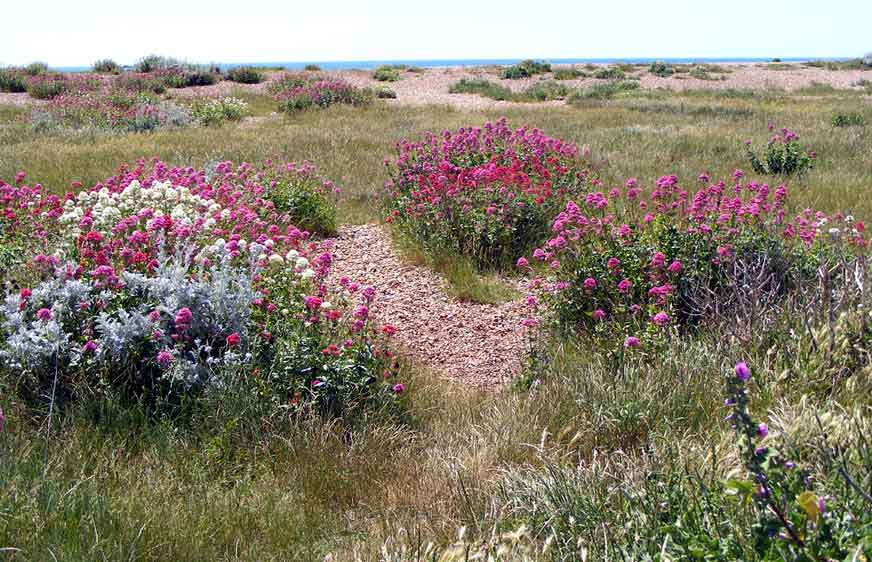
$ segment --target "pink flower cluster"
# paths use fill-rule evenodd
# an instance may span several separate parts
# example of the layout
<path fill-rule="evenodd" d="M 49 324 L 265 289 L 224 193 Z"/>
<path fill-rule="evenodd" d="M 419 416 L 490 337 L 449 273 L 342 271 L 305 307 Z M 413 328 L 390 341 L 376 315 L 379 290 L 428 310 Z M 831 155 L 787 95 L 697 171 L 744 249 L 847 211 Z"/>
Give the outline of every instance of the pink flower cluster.
<path fill-rule="evenodd" d="M 850 251 L 864 253 L 868 245 L 864 223 L 842 214 L 829 215 L 807 209 L 789 218 L 787 208 L 788 189 L 784 184 L 774 187 L 744 179 L 744 173 L 737 169 L 731 181 L 710 182 L 707 173 L 699 177 L 701 185 L 693 191 L 680 187 L 677 176 L 663 176 L 649 189 L 639 188 L 634 178 L 623 186 L 589 194 L 581 204 L 569 200 L 552 222 L 552 238 L 532 252 L 532 258 L 518 258 L 517 267 L 546 272 L 543 277 L 536 277 L 530 282 L 561 321 L 595 331 L 610 332 L 602 323 L 614 319 L 613 329 L 638 331 L 627 336 L 624 344 L 627 349 L 637 348 L 668 326 L 685 322 L 687 312 L 681 308 L 682 292 L 689 275 L 695 279 L 717 279 L 713 272 L 735 259 L 738 245 L 743 252 L 756 251 L 755 240 L 779 240 L 809 253 L 822 244 L 837 243 Z"/>

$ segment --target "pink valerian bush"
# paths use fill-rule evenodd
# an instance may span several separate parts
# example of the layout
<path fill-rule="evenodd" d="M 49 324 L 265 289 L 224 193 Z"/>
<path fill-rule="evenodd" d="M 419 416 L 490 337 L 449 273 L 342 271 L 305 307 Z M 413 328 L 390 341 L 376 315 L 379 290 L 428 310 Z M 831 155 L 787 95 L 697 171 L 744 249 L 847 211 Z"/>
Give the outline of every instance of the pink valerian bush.
<path fill-rule="evenodd" d="M 393 363 L 388 351 L 374 351 L 373 341 L 393 334 L 393 328 L 377 336 L 369 329 L 367 308 L 375 297 L 373 288 L 361 289 L 349 280 L 334 292 L 324 283 L 332 264 L 331 241 L 313 241 L 309 233 L 294 226 L 286 213 L 279 212 L 269 197 L 274 183 L 300 177 L 317 183 L 317 189 L 334 192 L 334 184 L 319 178 L 310 164 L 267 165 L 262 169 L 222 162 L 208 173 L 190 168 L 171 168 L 156 160 L 148 167 L 143 161 L 76 195 L 43 197 L 40 189 L 2 184 L 4 214 L 11 225 L 33 232 L 46 232 L 47 246 L 29 258 L 28 265 L 40 282 L 6 298 L 6 305 L 13 317 L 3 331 L 7 347 L 1 353 L 7 366 L 40 372 L 55 351 L 49 343 L 63 341 L 67 365 L 120 359 L 118 349 L 142 350 L 142 369 L 184 367 L 186 381 L 204 358 L 209 358 L 213 367 L 225 364 L 225 351 L 254 353 L 252 361 L 286 381 L 285 393 L 311 395 L 310 380 L 300 380 L 299 373 L 319 374 L 318 396 L 349 391 L 343 376 L 366 376 L 352 385 L 361 393 Z M 269 359 L 272 347 L 281 346 L 295 362 L 282 368 Z M 335 352 L 314 357 L 298 348 L 305 341 L 304 351 L 314 342 Z M 352 373 L 335 370 L 331 365 L 356 359 L 359 368 Z M 241 303 L 228 311 L 225 306 L 241 297 Z M 225 310 L 217 322 L 213 310 Z M 32 350 L 29 342 L 44 342 Z M 368 375 L 375 368 L 378 377 Z"/>
<path fill-rule="evenodd" d="M 275 78 L 267 85 L 267 89 L 278 103 L 280 111 L 291 112 L 316 107 L 324 108 L 336 104 L 359 105 L 367 103 L 372 97 L 370 92 L 360 89 L 341 79 L 317 77 L 295 74 L 285 74 Z"/>
<path fill-rule="evenodd" d="M 864 224 L 842 214 L 828 215 L 806 209 L 790 218 L 787 211 L 788 188 L 782 184 L 772 190 L 769 185 L 746 180 L 738 169 L 732 182 L 709 183 L 707 176 L 700 176 L 701 186 L 693 192 L 683 189 L 675 176 L 663 176 L 649 189 L 641 189 L 633 179 L 624 188 L 589 194 L 580 204 L 570 200 L 552 221 L 552 238 L 517 263 L 520 268 L 541 273 L 530 282 L 553 321 L 564 328 L 619 335 L 626 349 L 634 349 L 658 340 L 670 326 L 684 327 L 700 320 L 694 293 L 703 287 L 708 295 L 726 290 L 735 262 L 766 253 L 772 257 L 772 276 L 785 288 L 816 267 L 819 258 L 824 258 L 835 244 L 847 253 L 864 254 L 868 245 Z"/>
<path fill-rule="evenodd" d="M 446 131 L 439 135 L 429 134 L 419 142 L 404 140 L 397 143 L 397 158 L 385 161 L 392 177 L 385 185 L 390 199 L 390 214 L 386 220 L 400 225 L 426 245 L 440 245 L 474 258 L 481 266 L 499 265 L 543 239 L 547 228 L 547 219 L 557 211 L 567 197 L 576 197 L 587 191 L 588 171 L 577 157 L 576 145 L 547 136 L 537 129 L 520 128 L 515 130 L 509 128 L 505 118 L 481 127 L 462 128 L 455 132 Z"/>

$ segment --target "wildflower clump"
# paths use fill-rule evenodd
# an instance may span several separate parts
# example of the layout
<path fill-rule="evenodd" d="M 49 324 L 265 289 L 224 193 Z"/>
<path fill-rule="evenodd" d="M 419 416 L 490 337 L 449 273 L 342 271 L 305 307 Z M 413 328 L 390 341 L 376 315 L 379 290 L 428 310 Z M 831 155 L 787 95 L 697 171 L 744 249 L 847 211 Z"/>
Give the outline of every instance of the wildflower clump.
<path fill-rule="evenodd" d="M 746 155 L 755 172 L 760 174 L 788 176 L 795 175 L 800 176 L 813 168 L 814 161 L 818 155 L 813 151 L 807 151 L 800 146 L 798 134 L 786 128 L 782 128 L 770 137 L 762 154 L 758 155 L 752 148 L 753 143 L 750 139 L 745 141 Z M 774 131 L 776 127 L 774 123 L 770 123 L 768 127 L 770 132 Z"/>
<path fill-rule="evenodd" d="M 391 334 L 374 326 L 368 312 L 376 293 L 345 279 L 335 290 L 325 284 L 332 262 L 331 241 L 314 240 L 310 232 L 295 225 L 280 199 L 272 200 L 277 185 L 294 183 L 299 187 L 320 181 L 310 166 L 268 164 L 261 170 L 224 161 L 209 171 L 169 167 L 156 160 L 148 167 L 143 161 L 78 194 L 46 197 L 39 186 L 1 184 L 3 219 L 12 231 L 38 239 L 23 259 L 25 273 L 5 295 L 0 330 L 0 376 L 25 399 L 37 400 L 51 393 L 60 402 L 98 396 L 174 407 L 205 394 L 241 388 L 280 408 L 315 408 L 337 414 L 351 405 L 390 401 L 396 393 L 397 362 L 384 343 Z"/>
<path fill-rule="evenodd" d="M 748 181 L 738 169 L 730 181 L 711 182 L 705 173 L 699 177 L 700 186 L 693 191 L 682 188 L 676 176 L 662 176 L 650 189 L 641 188 L 633 177 L 624 186 L 607 189 L 597 180 L 593 180 L 595 191 L 567 203 L 551 223 L 552 237 L 543 245 L 517 261 L 520 268 L 536 273 L 530 284 L 538 295 L 532 300 L 541 314 L 563 330 L 597 335 L 627 349 L 654 347 L 670 332 L 729 317 L 751 306 L 762 309 L 777 302 L 789 289 L 816 275 L 818 260 L 825 259 L 835 244 L 844 254 L 863 255 L 868 245 L 864 224 L 849 216 L 820 214 L 808 209 L 791 218 L 787 210 L 788 188 Z"/>
<path fill-rule="evenodd" d="M 219 125 L 229 121 L 240 121 L 248 109 L 248 104 L 242 99 L 231 97 L 224 98 L 199 98 L 194 101 L 191 107 L 191 112 L 193 119 L 199 123 L 207 126 L 214 125 Z"/>
<path fill-rule="evenodd" d="M 588 185 L 588 170 L 578 157 L 576 145 L 546 135 L 540 130 L 527 128 L 511 129 L 504 118 L 494 123 L 429 135 L 420 141 L 399 141 L 395 160 L 386 160 L 391 178 L 386 184 L 389 207 L 388 222 L 394 223 L 427 249 L 449 250 L 470 257 L 480 268 L 494 268 L 509 264 L 513 258 L 544 239 L 550 219 L 567 198 L 583 195 Z"/>
<path fill-rule="evenodd" d="M 313 108 L 325 108 L 335 104 L 340 104 L 356 106 L 368 103 L 372 97 L 372 93 L 356 87 L 341 79 L 332 79 L 302 74 L 291 74 L 287 73 L 274 79 L 268 84 L 267 89 L 277 102 L 280 111 L 288 113 Z"/>

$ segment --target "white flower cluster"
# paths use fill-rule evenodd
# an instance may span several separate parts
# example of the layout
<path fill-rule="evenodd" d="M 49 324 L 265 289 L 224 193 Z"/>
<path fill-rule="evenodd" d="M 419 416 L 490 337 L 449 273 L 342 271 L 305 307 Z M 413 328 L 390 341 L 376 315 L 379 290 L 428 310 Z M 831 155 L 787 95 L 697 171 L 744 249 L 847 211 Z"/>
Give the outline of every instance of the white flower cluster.
<path fill-rule="evenodd" d="M 176 222 L 191 224 L 207 213 L 216 213 L 222 210 L 220 205 L 190 192 L 189 188 L 182 186 L 174 186 L 167 182 L 155 182 L 149 187 L 142 186 L 139 181 L 133 180 L 121 193 L 112 193 L 105 187 L 97 191 L 82 191 L 75 200 L 68 200 L 64 206 L 64 211 L 58 221 L 70 229 L 69 235 L 76 236 L 80 234 L 79 224 L 89 208 L 93 222 L 91 229 L 107 233 L 121 220 L 151 210 L 151 217 L 155 218 L 168 215 Z M 214 225 L 214 219 L 208 218 L 206 227 Z M 212 225 L 207 224 L 211 219 Z"/>

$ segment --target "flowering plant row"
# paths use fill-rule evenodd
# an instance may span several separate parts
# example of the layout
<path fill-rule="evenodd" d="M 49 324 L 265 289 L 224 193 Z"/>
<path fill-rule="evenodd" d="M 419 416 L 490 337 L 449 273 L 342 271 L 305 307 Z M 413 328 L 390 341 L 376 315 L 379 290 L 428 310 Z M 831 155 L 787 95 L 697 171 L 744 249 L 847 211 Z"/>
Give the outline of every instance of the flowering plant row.
<path fill-rule="evenodd" d="M 548 221 L 569 197 L 576 197 L 587 191 L 589 174 L 574 145 L 548 136 L 536 129 L 511 129 L 504 118 L 480 128 L 462 128 L 455 132 L 446 131 L 440 136 L 430 134 L 418 142 L 403 140 L 398 143 L 396 159 L 384 161 L 392 178 L 386 183 L 390 209 L 387 221 L 399 225 L 425 246 L 445 248 L 473 258 L 480 267 L 499 267 L 543 240 L 547 233 Z"/>
<path fill-rule="evenodd" d="M 0 363 L 7 374 L 24 373 L 20 381 L 24 396 L 43 396 L 57 375 L 61 398 L 81 396 L 84 392 L 177 403 L 186 397 L 227 387 L 242 376 L 263 396 L 283 407 L 317 406 L 335 411 L 355 402 L 379 397 L 386 399 L 404 388 L 391 380 L 398 366 L 369 322 L 369 308 L 375 292 L 344 279 L 338 290 L 329 290 L 325 282 L 332 260 L 330 240 L 316 241 L 269 198 L 273 186 L 296 177 L 299 184 L 318 180 L 311 166 L 268 164 L 265 170 L 224 162 L 209 171 L 169 167 L 156 160 L 150 167 L 142 162 L 77 195 L 47 196 L 40 185 L 26 186 L 22 175 L 15 186 L 0 182 L 3 208 L 3 236 L 36 237 L 45 249 L 26 258 L 30 277 L 19 279 L 19 289 L 6 293 L 0 330 Z M 318 189 L 333 187 L 326 181 Z"/>
<path fill-rule="evenodd" d="M 787 210 L 788 189 L 784 184 L 772 189 L 769 185 L 745 180 L 743 172 L 736 170 L 731 181 L 710 182 L 708 175 L 699 176 L 700 187 L 693 193 L 681 187 L 676 176 L 662 176 L 650 190 L 639 187 L 635 178 L 627 181 L 625 187 L 589 193 L 583 200 L 568 202 L 552 223 L 553 237 L 527 257 L 518 258 L 517 266 L 538 273 L 531 282 L 537 293 L 528 297 L 529 304 L 563 328 L 615 337 L 628 349 L 656 343 L 669 327 L 685 327 L 718 316 L 730 316 L 732 298 L 776 298 L 806 278 L 816 274 L 819 261 L 834 251 L 856 255 L 866 252 L 865 224 L 841 213 L 832 216 L 806 209 L 791 219 Z"/>

